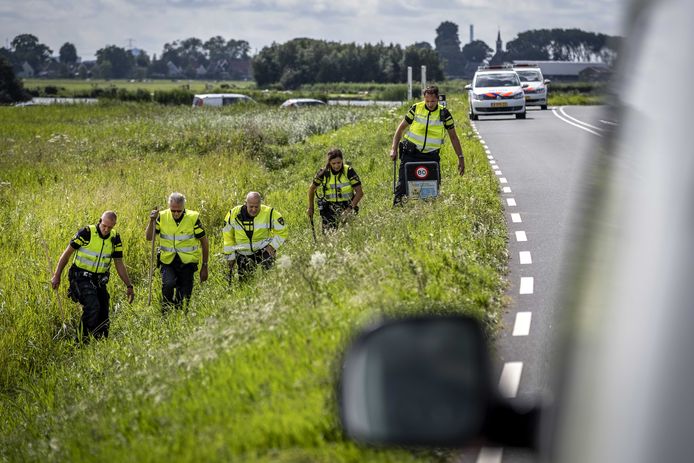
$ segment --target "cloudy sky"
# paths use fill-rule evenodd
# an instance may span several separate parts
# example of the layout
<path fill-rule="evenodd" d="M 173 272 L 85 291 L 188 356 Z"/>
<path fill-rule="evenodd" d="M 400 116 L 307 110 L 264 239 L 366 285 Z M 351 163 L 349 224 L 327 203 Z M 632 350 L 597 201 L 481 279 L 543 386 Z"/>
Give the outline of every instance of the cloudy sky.
<path fill-rule="evenodd" d="M 578 28 L 588 31 L 613 35 L 622 35 L 622 10 L 625 0 L 313 0 L 0 0 L 0 39 L 6 48 L 15 36 L 30 32 L 56 53 L 64 42 L 74 43 L 82 59 L 92 59 L 97 50 L 107 45 L 141 48 L 149 54 L 161 54 L 165 43 L 192 37 L 206 40 L 214 36 L 248 41 L 253 53 L 275 42 L 281 43 L 297 37 L 307 37 L 341 42 L 374 43 L 381 41 L 405 46 L 422 40 L 434 44 L 436 29 L 444 20 L 458 24 L 461 43 L 469 42 L 469 26 L 474 25 L 474 38 L 485 41 L 492 49 L 499 29 L 504 43 L 516 37 L 518 33 L 531 29 L 552 28 Z"/>

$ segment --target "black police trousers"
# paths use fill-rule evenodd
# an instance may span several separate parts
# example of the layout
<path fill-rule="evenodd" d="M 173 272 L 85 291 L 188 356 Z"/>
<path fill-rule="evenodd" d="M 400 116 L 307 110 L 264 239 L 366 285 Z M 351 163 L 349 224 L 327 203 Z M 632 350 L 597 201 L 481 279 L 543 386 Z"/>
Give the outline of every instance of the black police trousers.
<path fill-rule="evenodd" d="M 192 293 L 194 282 L 194 276 L 197 269 L 197 264 L 193 263 L 183 264 L 178 257 L 170 264 L 161 263 L 162 289 L 162 311 L 165 312 L 172 308 L 175 309 L 182 309 L 184 303 L 190 300 Z"/>
<path fill-rule="evenodd" d="M 245 281 L 254 273 L 258 265 L 260 265 L 267 270 L 271 268 L 274 262 L 274 257 L 264 250 L 260 250 L 251 255 L 246 256 L 246 255 L 237 254 L 236 260 L 237 260 L 238 273 L 240 281 Z"/>
<path fill-rule="evenodd" d="M 107 290 L 108 274 L 97 274 L 90 272 L 77 269 L 73 270 L 74 285 L 76 288 L 78 302 L 82 305 L 83 311 L 81 319 L 82 331 L 83 340 L 87 340 L 90 335 L 95 338 L 108 337 L 109 327 L 110 323 L 109 318 L 109 311 L 110 297 Z"/>
<path fill-rule="evenodd" d="M 333 230 L 337 229 L 341 217 L 344 210 L 348 208 L 350 201 L 331 202 L 323 200 L 324 201 L 319 202 L 319 210 L 322 222 L 322 229 L 324 233 L 329 230 Z"/>

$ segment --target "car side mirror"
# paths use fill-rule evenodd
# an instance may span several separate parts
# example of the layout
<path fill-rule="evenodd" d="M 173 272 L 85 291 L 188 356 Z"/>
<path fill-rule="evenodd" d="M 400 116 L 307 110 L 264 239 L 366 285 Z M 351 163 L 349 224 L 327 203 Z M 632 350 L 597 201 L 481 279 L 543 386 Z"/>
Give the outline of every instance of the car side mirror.
<path fill-rule="evenodd" d="M 466 90 L 471 90 L 472 88 L 471 84 L 466 84 L 464 88 Z"/>
<path fill-rule="evenodd" d="M 528 88 L 530 85 L 527 83 L 523 83 L 522 86 L 522 88 Z"/>
<path fill-rule="evenodd" d="M 340 419 L 347 435 L 358 442 L 380 445 L 462 447 L 474 441 L 487 441 L 506 445 L 534 447 L 537 437 L 538 407 L 521 414 L 500 398 L 496 387 L 491 380 L 491 366 L 486 338 L 479 322 L 471 317 L 456 315 L 452 316 L 426 316 L 389 320 L 358 334 L 347 349 L 343 358 L 338 394 Z"/>
<path fill-rule="evenodd" d="M 549 79 L 544 79 L 544 84 L 546 85 L 551 83 L 551 80 Z"/>

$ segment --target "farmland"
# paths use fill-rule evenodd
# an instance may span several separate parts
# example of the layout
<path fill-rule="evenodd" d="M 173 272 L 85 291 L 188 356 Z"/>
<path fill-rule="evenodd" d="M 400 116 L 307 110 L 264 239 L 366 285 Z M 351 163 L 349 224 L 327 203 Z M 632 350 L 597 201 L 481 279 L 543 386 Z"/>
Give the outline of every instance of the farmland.
<path fill-rule="evenodd" d="M 312 462 L 389 462 L 446 460 L 448 454 L 363 448 L 344 439 L 337 423 L 334 394 L 340 353 L 355 328 L 380 317 L 423 311 L 431 313 L 463 312 L 479 318 L 493 336 L 503 303 L 506 263 L 506 233 L 497 180 L 467 122 L 464 98 L 449 98 L 466 156 L 467 174 L 462 178 L 455 176 L 455 157 L 449 145 L 442 151 L 443 193 L 435 202 L 410 202 L 402 208 L 391 208 L 392 164 L 387 155 L 393 132 L 406 108 L 314 108 L 290 113 L 263 105 L 194 111 L 190 107 L 110 102 L 86 106 L 0 107 L 0 377 L 0 459 L 10 461 L 167 461 L 175 454 L 177 461 Z M 125 249 L 125 262 L 135 285 L 136 301 L 128 305 L 121 281 L 111 278 L 111 337 L 82 347 L 73 342 L 81 309 L 65 297 L 65 281 L 56 295 L 49 287 L 50 269 L 78 228 L 95 222 L 103 210 L 115 209 Z M 196 288 L 188 311 L 162 316 L 158 304 L 159 282 L 154 282 L 155 303 L 148 307 L 149 243 L 143 238 L 149 211 L 175 190 L 186 194 L 189 208 L 199 211 L 211 243 L 210 280 Z M 221 254 L 223 216 L 251 190 L 261 191 L 266 203 L 283 212 L 290 236 L 275 267 L 243 284 L 227 282 Z M 360 213 L 348 226 L 313 242 L 306 211 L 306 190 L 315 171 L 323 165 L 326 150 L 337 145 L 361 176 L 365 194 Z"/>

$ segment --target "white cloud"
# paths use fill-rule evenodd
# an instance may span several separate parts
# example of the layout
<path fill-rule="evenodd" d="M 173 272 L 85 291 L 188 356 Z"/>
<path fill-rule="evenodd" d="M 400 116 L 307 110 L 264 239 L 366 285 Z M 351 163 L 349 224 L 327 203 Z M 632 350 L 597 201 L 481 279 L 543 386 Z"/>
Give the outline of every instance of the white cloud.
<path fill-rule="evenodd" d="M 445 20 L 458 24 L 461 43 L 468 42 L 470 24 L 474 24 L 476 37 L 493 47 L 499 28 L 504 42 L 514 39 L 518 33 L 530 29 L 553 28 L 576 28 L 613 35 L 620 33 L 622 0 L 467 0 L 450 0 L 446 2 L 434 2 L 430 0 L 355 0 L 351 2 L 334 2 L 330 0 L 29 0 L 20 3 L 13 0 L 0 0 L 0 29 L 4 45 L 20 33 L 32 33 L 56 52 L 65 41 L 75 43 L 79 55 L 86 58 L 93 57 L 96 50 L 110 44 L 126 47 L 131 39 L 133 46 L 146 50 L 150 54 L 160 54 L 165 43 L 196 36 L 204 41 L 217 34 L 227 39 L 248 40 L 254 52 L 274 42 L 281 43 L 296 37 L 306 37 L 344 42 L 373 43 L 381 41 L 405 46 L 420 41 L 434 42 L 437 27 Z"/>

